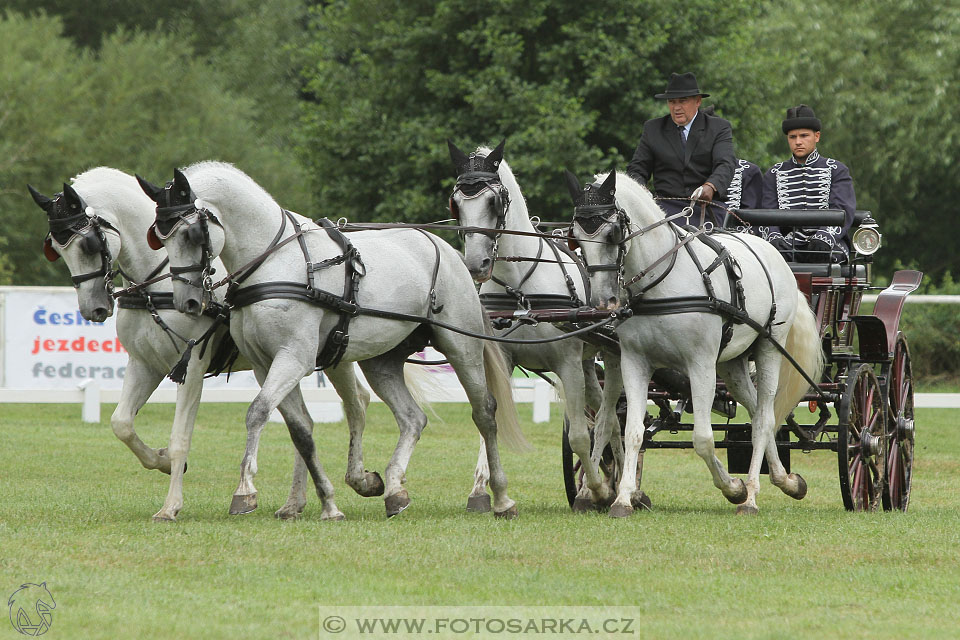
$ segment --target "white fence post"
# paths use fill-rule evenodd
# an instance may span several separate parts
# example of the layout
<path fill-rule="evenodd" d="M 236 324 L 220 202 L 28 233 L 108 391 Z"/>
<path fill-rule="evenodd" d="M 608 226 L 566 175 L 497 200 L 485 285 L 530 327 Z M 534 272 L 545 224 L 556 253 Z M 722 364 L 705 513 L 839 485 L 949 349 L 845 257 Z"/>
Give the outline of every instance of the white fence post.
<path fill-rule="evenodd" d="M 534 381 L 533 418 L 533 423 L 542 423 L 549 422 L 550 418 L 550 405 L 554 391 L 553 386 L 546 381 L 538 377 Z"/>
<path fill-rule="evenodd" d="M 100 403 L 101 401 L 99 383 L 93 379 L 89 379 L 80 383 L 78 386 L 83 392 L 82 417 L 82 421 L 88 423 L 99 423 L 101 419 Z"/>

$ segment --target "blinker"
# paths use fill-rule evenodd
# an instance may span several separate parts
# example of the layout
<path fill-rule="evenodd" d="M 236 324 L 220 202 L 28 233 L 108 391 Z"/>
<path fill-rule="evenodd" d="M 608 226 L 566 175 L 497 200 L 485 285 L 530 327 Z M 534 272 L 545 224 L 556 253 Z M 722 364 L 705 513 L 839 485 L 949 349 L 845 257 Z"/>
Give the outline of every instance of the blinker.
<path fill-rule="evenodd" d="M 159 238 L 157 234 L 156 227 L 156 222 L 149 227 L 147 234 L 147 242 L 149 247 L 154 250 L 159 250 L 163 248 L 163 245 Z"/>
<path fill-rule="evenodd" d="M 59 253 L 54 249 L 51 237 L 48 235 L 45 239 L 43 245 L 43 250 L 44 254 L 48 261 L 54 262 L 60 258 Z"/>

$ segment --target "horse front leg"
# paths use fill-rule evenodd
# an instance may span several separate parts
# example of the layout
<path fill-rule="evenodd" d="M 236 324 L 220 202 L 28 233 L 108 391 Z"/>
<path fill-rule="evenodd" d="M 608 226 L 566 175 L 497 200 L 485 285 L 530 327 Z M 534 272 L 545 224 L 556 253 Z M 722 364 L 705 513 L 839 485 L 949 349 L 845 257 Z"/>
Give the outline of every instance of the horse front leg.
<path fill-rule="evenodd" d="M 119 402 L 111 417 L 111 425 L 115 436 L 130 449 L 145 469 L 157 469 L 170 474 L 170 461 L 164 449 L 152 449 L 140 439 L 133 426 L 137 414 L 163 379 L 164 374 L 151 367 L 138 357 L 131 353 L 126 369 Z"/>
<path fill-rule="evenodd" d="M 254 478 L 258 470 L 257 461 L 259 443 L 262 432 L 272 411 L 278 407 L 283 399 L 299 384 L 300 379 L 312 370 L 312 366 L 307 365 L 292 352 L 284 351 L 276 355 L 267 372 L 255 364 L 254 372 L 261 385 L 261 390 L 248 408 L 245 422 L 247 431 L 245 451 L 240 466 L 241 479 L 233 497 L 229 511 L 232 516 L 253 512 L 257 507 L 257 491 L 254 484 Z"/>
<path fill-rule="evenodd" d="M 212 355 L 211 349 L 202 360 L 197 359 L 195 351 L 189 365 L 184 383 L 178 386 L 175 415 L 167 453 L 170 466 L 170 486 L 163 506 L 153 517 L 154 522 L 173 522 L 183 506 L 183 476 L 186 470 L 187 460 L 201 397 L 203 384 L 203 378 Z"/>
<path fill-rule="evenodd" d="M 623 440 L 624 450 L 622 470 L 632 470 L 637 468 L 644 435 L 644 419 L 646 411 L 649 381 L 651 372 L 646 362 L 624 353 L 622 370 L 623 384 L 627 394 L 627 416 Z M 633 513 L 636 497 L 638 477 L 636 473 L 623 471 L 620 478 L 617 497 L 611 506 L 609 513 L 609 517 L 627 517 Z M 607 410 L 613 413 L 615 404 Z"/>
<path fill-rule="evenodd" d="M 334 503 L 334 488 L 326 475 L 317 455 L 314 441 L 312 437 L 313 423 L 305 404 L 298 385 L 278 404 L 278 409 L 286 422 L 290 436 L 298 452 L 300 461 L 311 475 L 322 505 L 321 520 L 343 520 L 345 516 Z"/>

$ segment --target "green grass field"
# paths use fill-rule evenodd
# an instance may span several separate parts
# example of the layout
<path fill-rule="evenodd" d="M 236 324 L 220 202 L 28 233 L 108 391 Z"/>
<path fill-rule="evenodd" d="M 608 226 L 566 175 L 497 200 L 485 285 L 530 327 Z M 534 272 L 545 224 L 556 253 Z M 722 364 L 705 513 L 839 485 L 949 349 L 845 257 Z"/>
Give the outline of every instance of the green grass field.
<path fill-rule="evenodd" d="M 795 454 L 793 468 L 807 478 L 809 495 L 798 503 L 763 481 L 758 518 L 739 518 L 711 483 L 705 467 L 692 451 L 652 451 L 646 458 L 644 485 L 656 508 L 626 520 L 569 513 L 562 489 L 559 424 L 533 425 L 529 405 L 519 407 L 533 453 L 504 453 L 512 497 L 519 503 L 520 519 L 508 522 L 464 511 L 479 441 L 465 405 L 439 405 L 417 448 L 407 474 L 411 508 L 387 522 L 381 498 L 359 498 L 343 483 L 347 438 L 345 425 L 318 425 L 315 436 L 347 522 L 321 522 L 314 493 L 301 520 L 281 523 L 271 515 L 286 499 L 293 451 L 283 425 L 269 424 L 260 451 L 260 510 L 240 518 L 227 515 L 245 439 L 242 404 L 202 406 L 185 483 L 185 506 L 176 524 L 158 525 L 149 520 L 167 494 L 167 476 L 144 469 L 111 432 L 106 412 L 101 426 L 80 423 L 78 406 L 6 405 L 0 429 L 0 599 L 27 582 L 46 582 L 57 603 L 48 638 L 318 638 L 319 605 L 549 605 L 560 617 L 572 605 L 628 607 L 640 617 L 634 638 L 956 638 L 960 632 L 960 431 L 957 410 L 919 410 L 914 489 L 909 513 L 847 513 L 841 508 L 834 453 Z M 367 468 L 382 470 L 396 441 L 396 427 L 383 405 L 372 405 L 366 433 Z M 165 445 L 172 405 L 149 405 L 140 414 L 137 430 L 153 447 Z M 0 639 L 22 637 L 6 622 L 0 621 Z"/>

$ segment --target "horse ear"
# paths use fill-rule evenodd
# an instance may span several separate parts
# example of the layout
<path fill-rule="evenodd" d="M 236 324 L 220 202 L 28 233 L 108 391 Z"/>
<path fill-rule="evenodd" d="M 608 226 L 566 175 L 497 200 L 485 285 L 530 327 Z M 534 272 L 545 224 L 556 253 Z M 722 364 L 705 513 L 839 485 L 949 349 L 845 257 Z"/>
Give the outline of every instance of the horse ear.
<path fill-rule="evenodd" d="M 83 206 L 83 201 L 79 194 L 75 190 L 74 188 L 66 183 L 63 183 L 63 193 L 67 201 L 70 208 L 80 210 Z"/>
<path fill-rule="evenodd" d="M 467 163 L 469 159 L 467 155 L 463 152 L 448 138 L 447 140 L 450 156 L 455 168 L 458 170 Z"/>
<path fill-rule="evenodd" d="M 48 213 L 50 213 L 53 207 L 53 200 L 39 192 L 28 183 L 27 187 L 33 199 L 38 206 Z"/>
<path fill-rule="evenodd" d="M 138 174 L 134 174 L 141 188 L 148 197 L 155 202 L 159 202 L 159 198 L 163 191 L 163 188 L 152 183 L 143 178 Z"/>
<path fill-rule="evenodd" d="M 174 170 L 174 185 L 184 198 L 189 196 L 191 189 L 188 179 L 182 171 L 176 168 Z"/>
<path fill-rule="evenodd" d="M 578 179 L 573 173 L 566 169 L 565 170 L 565 180 L 574 204 L 578 203 L 582 197 L 582 189 Z"/>
<path fill-rule="evenodd" d="M 601 187 L 601 191 L 603 194 L 612 196 L 615 194 L 616 186 L 616 170 L 611 170 L 609 174 L 602 184 Z"/>
<path fill-rule="evenodd" d="M 496 167 L 502 161 L 506 138 L 504 138 L 499 144 L 487 157 L 487 161 L 492 162 Z"/>

